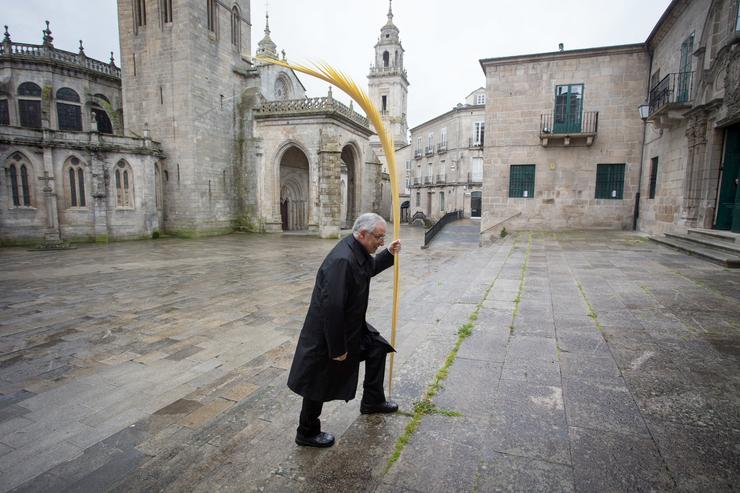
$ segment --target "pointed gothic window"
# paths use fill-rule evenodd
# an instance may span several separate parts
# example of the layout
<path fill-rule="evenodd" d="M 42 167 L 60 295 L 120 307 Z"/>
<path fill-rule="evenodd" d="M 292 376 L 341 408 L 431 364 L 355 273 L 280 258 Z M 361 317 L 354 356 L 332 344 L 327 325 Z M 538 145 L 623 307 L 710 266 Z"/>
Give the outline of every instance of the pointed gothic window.
<path fill-rule="evenodd" d="M 83 164 L 78 158 L 73 156 L 68 159 L 65 165 L 64 181 L 64 185 L 67 208 L 80 207 L 86 207 L 85 182 Z"/>
<path fill-rule="evenodd" d="M 69 88 L 62 88 L 57 91 L 56 97 L 57 101 L 57 112 L 58 126 L 59 130 L 82 131 L 81 105 L 79 95 L 73 90 Z"/>
<path fill-rule="evenodd" d="M 134 4 L 134 19 L 136 28 L 146 26 L 146 9 L 145 0 L 133 0 Z"/>
<path fill-rule="evenodd" d="M 18 103 L 21 126 L 31 128 L 41 128 L 41 89 L 37 84 L 30 82 L 25 82 L 19 85 L 17 93 L 18 95 Z"/>
<path fill-rule="evenodd" d="M 29 161 L 20 153 L 14 153 L 8 161 L 6 168 L 6 172 L 9 177 L 8 183 L 10 187 L 10 194 L 11 200 L 10 207 L 31 207 L 31 185 L 30 178 L 32 175 L 32 168 Z"/>
<path fill-rule="evenodd" d="M 240 12 L 238 6 L 234 5 L 232 9 L 231 16 L 231 39 L 232 45 L 241 50 L 241 33 Z"/>
<path fill-rule="evenodd" d="M 134 208 L 133 179 L 132 171 L 130 166 L 126 161 L 122 160 L 117 163 L 115 171 L 116 205 L 117 208 Z"/>
<path fill-rule="evenodd" d="M 207 23 L 208 31 L 212 33 L 217 34 L 218 30 L 218 0 L 206 0 L 207 12 Z"/>

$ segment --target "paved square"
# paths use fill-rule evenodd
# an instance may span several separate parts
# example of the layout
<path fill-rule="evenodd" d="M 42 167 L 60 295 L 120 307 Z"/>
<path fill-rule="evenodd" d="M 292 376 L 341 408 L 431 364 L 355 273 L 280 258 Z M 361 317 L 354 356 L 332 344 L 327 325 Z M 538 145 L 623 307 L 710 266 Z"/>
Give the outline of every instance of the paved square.
<path fill-rule="evenodd" d="M 199 240 L 166 240 L 80 246 L 77 250 L 54 252 L 0 250 L 0 491 L 324 491 L 579 490 L 732 490 L 738 482 L 740 274 L 647 242 L 641 237 L 618 232 L 522 233 L 485 248 L 447 236 L 420 251 L 421 230 L 402 228 L 401 303 L 393 397 L 410 413 L 458 340 L 458 329 L 478 310 L 471 337 L 465 339 L 434 403 L 461 416 L 425 415 L 397 462 L 386 471 L 387 461 L 410 419 L 409 415 L 360 416 L 357 401 L 327 404 L 323 417 L 324 428 L 338 435 L 338 444 L 330 450 L 302 449 L 292 443 L 300 400 L 285 387 L 287 373 L 319 263 L 335 242 L 300 236 L 236 234 Z M 387 271 L 373 281 L 369 321 L 388 335 L 392 273 Z"/>

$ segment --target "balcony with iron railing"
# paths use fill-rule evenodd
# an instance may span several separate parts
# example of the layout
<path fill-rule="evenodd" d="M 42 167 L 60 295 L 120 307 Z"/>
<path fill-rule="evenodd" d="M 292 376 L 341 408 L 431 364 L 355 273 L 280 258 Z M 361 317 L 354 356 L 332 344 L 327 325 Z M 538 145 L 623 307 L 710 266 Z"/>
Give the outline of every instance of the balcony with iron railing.
<path fill-rule="evenodd" d="M 413 179 L 413 183 L 412 185 L 417 187 L 422 185 L 422 178 L 420 177 L 414 177 Z"/>
<path fill-rule="evenodd" d="M 444 143 L 437 144 L 437 153 L 441 154 L 447 152 L 447 144 L 446 142 L 442 142 Z"/>
<path fill-rule="evenodd" d="M 438 184 L 442 184 L 446 183 L 446 175 L 444 174 L 437 174 L 435 178 L 435 183 Z"/>
<path fill-rule="evenodd" d="M 468 148 L 473 149 L 482 149 L 484 146 L 484 140 L 482 136 L 480 139 L 476 139 L 471 137 L 468 140 Z"/>
<path fill-rule="evenodd" d="M 539 133 L 541 145 L 545 147 L 554 143 L 560 143 L 564 146 L 568 146 L 575 142 L 582 143 L 588 146 L 592 145 L 598 130 L 598 111 L 586 111 L 582 112 L 567 113 L 563 115 L 556 113 L 541 114 Z"/>
<path fill-rule="evenodd" d="M 425 147 L 425 154 L 426 156 L 430 156 L 434 155 L 435 151 L 434 145 L 430 145 Z"/>
<path fill-rule="evenodd" d="M 424 179 L 424 184 L 427 185 L 431 185 L 433 182 L 433 176 L 429 175 L 431 176 L 425 176 Z"/>
<path fill-rule="evenodd" d="M 423 155 L 422 149 L 417 149 L 414 151 L 414 155 L 415 159 L 420 159 L 424 156 Z"/>
<path fill-rule="evenodd" d="M 682 119 L 683 112 L 691 106 L 693 83 L 693 72 L 681 72 L 677 73 L 671 73 L 667 75 L 650 90 L 649 97 L 649 106 L 648 121 L 655 123 L 658 128 L 668 127 L 677 121 Z"/>

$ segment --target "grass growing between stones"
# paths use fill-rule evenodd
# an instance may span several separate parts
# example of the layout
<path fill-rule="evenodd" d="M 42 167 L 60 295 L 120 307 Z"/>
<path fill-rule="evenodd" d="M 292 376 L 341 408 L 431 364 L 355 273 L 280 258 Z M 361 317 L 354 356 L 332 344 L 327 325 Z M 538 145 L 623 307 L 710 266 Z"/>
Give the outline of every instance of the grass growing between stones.
<path fill-rule="evenodd" d="M 415 403 L 411 420 L 407 425 L 403 433 L 396 442 L 394 450 L 385 467 L 383 474 L 385 474 L 399 458 L 402 452 L 421 422 L 423 416 L 435 414 L 451 417 L 461 417 L 461 413 L 451 410 L 438 409 L 432 400 L 442 387 L 442 382 L 447 378 L 450 368 L 454 362 L 463 341 L 472 334 L 479 312 L 498 278 L 498 273 L 485 291 L 483 297 L 469 317 L 468 321 L 459 327 L 457 333 L 458 337 L 453 348 L 447 356 L 443 365 L 437 372 L 432 382 L 427 388 L 421 400 Z M 513 244 L 507 256 L 507 261 L 514 248 L 515 244 Z M 409 415 L 407 412 L 402 414 Z"/>
<path fill-rule="evenodd" d="M 515 303 L 515 307 L 512 316 L 512 321 L 510 327 L 510 335 L 513 335 L 515 329 L 514 322 L 515 317 L 518 313 L 525 280 L 526 272 L 528 263 L 528 259 L 531 249 L 532 238 L 532 234 L 529 232 L 528 240 L 527 249 L 525 253 L 525 258 L 523 263 L 521 269 L 520 281 L 517 294 L 514 301 Z"/>
<path fill-rule="evenodd" d="M 578 288 L 588 308 L 588 316 L 593 319 L 595 323 L 598 330 L 606 337 L 603 327 L 598 319 L 598 316 L 593 307 L 588 299 L 582 286 L 580 282 L 577 283 Z"/>

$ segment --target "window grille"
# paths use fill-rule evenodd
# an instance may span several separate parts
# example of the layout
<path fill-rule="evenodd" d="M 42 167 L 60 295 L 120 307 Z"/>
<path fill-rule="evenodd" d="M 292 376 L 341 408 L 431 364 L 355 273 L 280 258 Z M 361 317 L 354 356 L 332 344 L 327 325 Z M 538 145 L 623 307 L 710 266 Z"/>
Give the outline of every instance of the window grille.
<path fill-rule="evenodd" d="M 655 157 L 651 159 L 650 181 L 649 186 L 649 198 L 654 199 L 656 194 L 657 176 L 659 157 Z"/>
<path fill-rule="evenodd" d="M 510 165 L 509 197 L 514 198 L 531 198 L 534 196 L 535 174 L 535 167 L 534 163 L 529 165 Z"/>
<path fill-rule="evenodd" d="M 595 198 L 600 199 L 610 199 L 621 200 L 623 197 L 624 173 L 625 164 L 598 164 L 597 168 L 596 185 Z"/>

